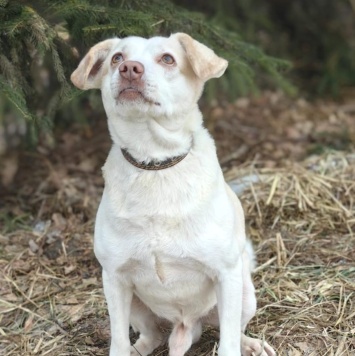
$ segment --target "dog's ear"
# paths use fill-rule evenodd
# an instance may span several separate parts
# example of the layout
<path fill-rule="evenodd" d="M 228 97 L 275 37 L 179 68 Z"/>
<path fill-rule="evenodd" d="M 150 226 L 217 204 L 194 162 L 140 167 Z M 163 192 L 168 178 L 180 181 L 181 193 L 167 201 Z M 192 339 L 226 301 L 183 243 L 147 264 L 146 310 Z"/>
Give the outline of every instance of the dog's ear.
<path fill-rule="evenodd" d="M 91 89 L 100 88 L 103 75 L 103 71 L 102 66 L 113 46 L 117 44 L 121 40 L 117 38 L 113 38 L 115 39 L 110 39 L 100 42 L 91 48 L 84 58 L 82 59 L 77 68 L 71 75 L 71 80 L 74 85 L 80 89 L 84 90 Z"/>
<path fill-rule="evenodd" d="M 206 81 L 212 78 L 217 78 L 223 75 L 228 65 L 228 61 L 222 58 L 217 56 L 211 49 L 184 33 L 176 33 L 171 36 L 176 38 L 179 42 L 183 48 L 190 63 L 194 72 L 201 80 Z"/>

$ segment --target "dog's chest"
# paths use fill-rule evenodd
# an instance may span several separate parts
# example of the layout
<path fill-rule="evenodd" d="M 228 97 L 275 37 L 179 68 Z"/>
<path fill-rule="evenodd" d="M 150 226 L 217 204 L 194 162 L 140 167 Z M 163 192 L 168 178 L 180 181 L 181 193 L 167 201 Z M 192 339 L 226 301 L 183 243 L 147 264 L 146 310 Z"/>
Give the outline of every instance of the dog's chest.
<path fill-rule="evenodd" d="M 110 202 L 110 210 L 114 215 L 130 219 L 134 219 L 138 216 L 157 216 L 161 214 L 166 216 L 177 217 L 182 214 L 185 215 L 189 214 L 195 207 L 205 203 L 209 204 L 211 197 L 215 192 L 216 188 L 216 183 L 221 177 L 217 170 L 218 161 L 214 160 L 210 160 L 195 154 L 190 153 L 182 162 L 172 168 L 159 171 L 152 171 L 138 170 L 131 166 L 124 158 L 116 146 L 114 146 L 111 151 L 104 168 L 105 186 Z"/>
<path fill-rule="evenodd" d="M 199 233 L 199 229 L 193 230 L 194 224 L 201 225 L 192 217 L 181 218 L 162 216 L 151 216 L 147 217 L 137 216 L 133 219 L 115 217 L 111 224 L 107 224 L 107 215 L 104 210 L 100 210 L 97 225 L 99 230 L 95 237 L 95 254 L 105 269 L 115 270 L 117 276 L 129 285 L 133 286 L 135 294 L 152 310 L 158 315 L 169 320 L 183 320 L 183 315 L 203 314 L 209 310 L 215 302 L 214 283 L 215 271 L 203 259 L 200 246 L 204 244 Z M 201 304 L 200 300 L 206 300 L 206 304 Z"/>
<path fill-rule="evenodd" d="M 126 258 L 120 260 L 123 262 L 119 269 L 120 273 L 125 274 L 132 280 L 134 284 L 156 283 L 160 285 L 165 286 L 175 283 L 183 283 L 188 273 L 190 278 L 203 279 L 208 269 L 199 256 L 200 250 L 195 246 L 201 243 L 198 229 L 193 231 L 193 224 L 199 225 L 199 222 L 190 217 L 172 217 L 164 215 L 157 215 L 159 216 L 139 217 L 133 220 L 117 219 L 122 222 L 118 224 L 117 229 L 120 230 L 116 235 L 124 238 L 119 240 L 124 244 L 126 253 Z"/>
<path fill-rule="evenodd" d="M 228 244 L 226 236 L 230 236 L 232 216 L 225 194 L 222 176 L 215 166 L 216 161 L 200 164 L 192 155 L 179 165 L 170 170 L 159 172 L 140 172 L 128 169 L 126 161 L 116 160 L 113 149 L 105 166 L 105 189 L 96 220 L 95 235 L 95 254 L 105 270 L 115 271 L 118 276 L 133 286 L 135 294 L 158 315 L 170 320 L 180 319 L 185 315 L 203 315 L 215 304 L 214 283 L 216 264 L 221 264 Z"/>
<path fill-rule="evenodd" d="M 182 257 L 176 256 L 171 252 L 164 252 L 152 249 L 149 245 L 145 252 L 141 251 L 134 254 L 118 269 L 119 273 L 135 285 L 141 287 L 145 285 L 150 286 L 153 284 L 161 286 L 163 288 L 167 288 L 172 285 L 178 283 L 183 284 L 187 279 L 190 284 L 193 279 L 197 282 L 203 279 L 210 274 L 206 267 L 201 262 L 197 261 L 190 257 Z"/>
<path fill-rule="evenodd" d="M 215 302 L 214 283 L 212 274 L 203 264 L 191 258 L 185 257 L 178 257 L 167 254 L 156 252 L 148 252 L 140 259 L 131 258 L 120 268 L 119 272 L 121 276 L 129 280 L 132 284 L 134 289 L 134 293 L 151 309 L 158 315 L 172 321 L 177 320 L 183 320 L 184 315 L 193 315 L 193 313 L 203 314 L 209 310 Z M 202 300 L 206 301 L 203 303 L 199 302 Z"/>

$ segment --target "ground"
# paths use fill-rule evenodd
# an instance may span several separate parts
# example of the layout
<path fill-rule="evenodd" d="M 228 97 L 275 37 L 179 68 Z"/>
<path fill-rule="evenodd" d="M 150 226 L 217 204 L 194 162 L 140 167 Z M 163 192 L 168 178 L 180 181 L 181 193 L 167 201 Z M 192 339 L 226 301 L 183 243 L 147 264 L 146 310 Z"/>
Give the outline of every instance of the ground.
<path fill-rule="evenodd" d="M 249 335 L 265 339 L 274 346 L 280 356 L 355 355 L 355 178 L 355 105 L 350 96 L 338 102 L 329 101 L 309 102 L 303 99 L 290 99 L 278 93 L 264 93 L 256 98 L 242 98 L 233 103 L 220 103 L 204 110 L 206 125 L 216 141 L 219 158 L 227 180 L 238 183 L 243 176 L 258 177 L 258 182 L 247 186 L 240 196 L 246 214 L 248 232 L 256 248 L 258 263 L 254 276 L 259 308 L 247 331 Z M 0 355 L 42 355 L 107 355 L 109 339 L 108 315 L 102 292 L 101 272 L 92 250 L 93 227 L 95 214 L 103 188 L 101 169 L 110 146 L 105 119 L 99 117 L 91 128 L 75 126 L 56 132 L 57 146 L 52 150 L 43 144 L 33 151 L 13 150 L 1 158 L 0 215 Z M 206 330 L 200 342 L 192 348 L 188 356 L 211 356 L 216 354 L 217 330 Z M 162 347 L 154 355 L 167 356 L 166 348 Z"/>

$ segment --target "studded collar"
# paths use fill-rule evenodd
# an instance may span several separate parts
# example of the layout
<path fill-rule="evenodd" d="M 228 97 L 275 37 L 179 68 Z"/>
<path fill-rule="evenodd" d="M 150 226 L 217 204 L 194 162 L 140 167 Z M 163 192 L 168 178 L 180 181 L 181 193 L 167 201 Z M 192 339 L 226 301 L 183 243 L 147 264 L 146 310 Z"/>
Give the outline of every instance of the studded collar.
<path fill-rule="evenodd" d="M 143 161 L 138 161 L 130 154 L 126 148 L 121 148 L 121 151 L 125 159 L 134 166 L 141 169 L 148 170 L 161 170 L 169 168 L 174 166 L 180 162 L 188 155 L 189 151 L 188 152 L 184 154 L 179 156 L 175 156 L 162 161 L 156 161 L 154 160 L 148 163 L 146 163 Z"/>

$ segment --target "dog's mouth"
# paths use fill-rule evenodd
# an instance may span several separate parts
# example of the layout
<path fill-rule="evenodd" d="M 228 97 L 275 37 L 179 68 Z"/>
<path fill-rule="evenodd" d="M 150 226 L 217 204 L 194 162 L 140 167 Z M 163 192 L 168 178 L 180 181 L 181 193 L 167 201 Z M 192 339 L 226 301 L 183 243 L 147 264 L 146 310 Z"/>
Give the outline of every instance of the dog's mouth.
<path fill-rule="evenodd" d="M 155 105 L 160 106 L 160 103 L 156 102 L 153 100 L 145 96 L 139 89 L 132 87 L 128 87 L 121 90 L 118 95 L 118 99 L 122 99 L 127 101 L 131 101 L 142 100 L 147 103 Z"/>

